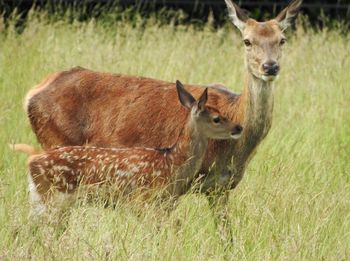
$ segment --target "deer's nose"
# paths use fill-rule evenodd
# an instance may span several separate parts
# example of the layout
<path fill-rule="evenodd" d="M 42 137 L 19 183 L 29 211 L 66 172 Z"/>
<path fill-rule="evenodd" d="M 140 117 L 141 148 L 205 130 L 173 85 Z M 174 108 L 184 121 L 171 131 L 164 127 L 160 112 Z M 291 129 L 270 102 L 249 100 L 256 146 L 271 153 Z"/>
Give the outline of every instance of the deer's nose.
<path fill-rule="evenodd" d="M 240 134 L 241 134 L 241 133 L 243 129 L 244 128 L 240 125 L 237 125 L 232 129 L 231 134 L 233 136 Z"/>
<path fill-rule="evenodd" d="M 278 74 L 280 68 L 278 64 L 275 62 L 267 62 L 262 65 L 264 73 L 269 76 L 273 76 L 277 75 L 277 72 Z"/>

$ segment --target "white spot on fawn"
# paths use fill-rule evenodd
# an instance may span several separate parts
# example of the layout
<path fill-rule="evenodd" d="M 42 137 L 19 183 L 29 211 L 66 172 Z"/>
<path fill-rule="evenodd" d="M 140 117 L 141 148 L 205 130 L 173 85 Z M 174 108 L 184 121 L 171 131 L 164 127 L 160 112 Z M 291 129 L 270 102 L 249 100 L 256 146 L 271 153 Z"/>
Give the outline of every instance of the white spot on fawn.
<path fill-rule="evenodd" d="M 44 175 L 45 174 L 45 170 L 42 168 L 43 167 L 39 165 L 38 168 L 41 175 Z"/>
<path fill-rule="evenodd" d="M 157 177 L 161 175 L 161 171 L 153 171 L 153 173 L 152 173 L 154 177 Z"/>
<path fill-rule="evenodd" d="M 139 172 L 139 170 L 138 166 L 134 165 L 133 165 L 130 170 L 131 170 L 131 172 L 135 173 Z"/>
<path fill-rule="evenodd" d="M 67 171 L 71 171 L 71 168 L 68 167 L 63 165 L 57 165 L 52 167 L 54 171 L 61 172 Z"/>
<path fill-rule="evenodd" d="M 125 164 L 128 164 L 129 162 L 128 158 L 124 158 L 121 162 Z"/>

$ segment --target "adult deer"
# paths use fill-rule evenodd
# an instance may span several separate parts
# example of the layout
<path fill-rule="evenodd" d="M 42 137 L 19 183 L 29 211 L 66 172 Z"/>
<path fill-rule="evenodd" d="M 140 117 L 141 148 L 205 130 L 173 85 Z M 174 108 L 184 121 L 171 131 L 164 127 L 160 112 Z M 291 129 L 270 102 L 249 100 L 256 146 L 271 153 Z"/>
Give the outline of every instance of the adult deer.
<path fill-rule="evenodd" d="M 180 103 L 188 110 L 185 124 L 177 141 L 172 147 L 167 149 L 139 148 L 103 148 L 80 146 L 72 146 L 55 148 L 39 153 L 29 146 L 24 144 L 15 144 L 13 149 L 25 152 L 30 155 L 28 180 L 31 197 L 32 215 L 37 216 L 46 211 L 46 206 L 54 204 L 57 198 L 72 202 L 73 196 L 81 185 L 90 185 L 94 187 L 105 186 L 113 187 L 117 195 L 140 196 L 146 199 L 156 192 L 162 198 L 168 198 L 173 201 L 185 193 L 190 187 L 190 183 L 200 168 L 205 155 L 209 139 L 238 139 L 241 135 L 242 127 L 230 121 L 215 108 L 207 106 L 208 94 L 206 88 L 197 101 L 186 91 L 181 82 L 177 81 L 177 89 Z"/>
<path fill-rule="evenodd" d="M 81 68 L 75 68 L 69 71 L 59 72 L 51 75 L 28 93 L 25 106 L 34 132 L 44 149 L 55 146 L 80 145 L 87 143 L 98 146 L 129 147 L 139 146 L 164 148 L 174 144 L 186 119 L 186 111 L 178 104 L 175 84 L 147 78 L 111 74 L 96 72 Z M 267 134 L 271 126 L 273 106 L 273 82 L 280 70 L 280 60 L 283 46 L 286 41 L 283 33 L 297 15 L 302 0 L 294 0 L 274 19 L 264 22 L 259 22 L 250 18 L 235 4 L 229 0 L 225 0 L 233 23 L 241 32 L 245 49 L 246 83 L 241 95 L 234 94 L 222 87 L 214 86 L 209 88 L 210 97 L 207 104 L 217 108 L 235 122 L 242 123 L 244 130 L 239 141 L 210 141 L 205 158 L 199 173 L 203 174 L 201 181 L 201 191 L 208 195 L 212 206 L 225 206 L 229 190 L 235 188 L 240 181 L 249 162 L 257 146 Z M 197 99 L 202 91 L 202 86 L 187 84 L 187 88 Z M 227 207 L 220 207 L 215 210 L 225 210 Z"/>

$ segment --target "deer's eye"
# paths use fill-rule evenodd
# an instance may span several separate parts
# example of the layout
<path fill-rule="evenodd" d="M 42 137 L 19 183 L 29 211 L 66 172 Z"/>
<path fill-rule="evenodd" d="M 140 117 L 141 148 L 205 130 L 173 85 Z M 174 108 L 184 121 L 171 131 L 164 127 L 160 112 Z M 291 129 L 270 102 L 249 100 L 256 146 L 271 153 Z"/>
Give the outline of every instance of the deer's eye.
<path fill-rule="evenodd" d="M 248 47 L 252 46 L 251 42 L 247 39 L 245 39 L 244 42 L 245 46 Z"/>
<path fill-rule="evenodd" d="M 218 117 L 214 117 L 213 120 L 213 122 L 217 124 L 220 123 L 221 120 L 220 117 L 216 116 Z"/>
<path fill-rule="evenodd" d="M 286 39 L 282 38 L 284 39 L 281 39 L 280 44 L 281 46 L 285 44 L 286 43 Z"/>

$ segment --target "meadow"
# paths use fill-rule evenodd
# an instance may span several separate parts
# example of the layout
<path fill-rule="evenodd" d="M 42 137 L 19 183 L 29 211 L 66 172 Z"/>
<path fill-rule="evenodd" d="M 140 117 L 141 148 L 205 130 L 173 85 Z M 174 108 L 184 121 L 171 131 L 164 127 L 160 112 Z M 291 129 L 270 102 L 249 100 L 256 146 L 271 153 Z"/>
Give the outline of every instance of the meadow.
<path fill-rule="evenodd" d="M 51 21 L 44 15 L 31 14 L 22 33 L 18 34 L 12 24 L 6 30 L 0 25 L 0 244 L 0 260 L 289 260 L 350 260 L 350 35 L 335 29 L 315 30 L 298 25 L 294 32 L 288 34 L 288 42 L 285 47 L 281 74 L 275 85 L 275 101 L 273 123 L 270 133 L 259 147 L 238 188 L 231 192 L 229 203 L 233 246 L 228 248 L 223 245 L 215 228 L 213 217 L 205 197 L 198 194 L 189 194 L 182 198 L 177 209 L 167 218 L 156 206 L 143 207 L 137 215 L 131 202 L 120 203 L 114 208 L 79 201 L 72 209 L 66 230 L 60 232 L 58 227 L 43 224 L 35 229 L 28 218 L 29 207 L 25 155 L 13 152 L 8 148 L 7 143 L 26 143 L 38 146 L 23 109 L 23 100 L 27 91 L 50 73 L 79 65 L 93 70 L 145 76 L 174 82 L 177 78 L 185 83 L 208 84 L 216 82 L 223 83 L 235 92 L 243 90 L 244 73 L 242 41 L 237 31 L 230 24 L 214 29 L 210 23 L 199 28 L 192 25 L 159 24 L 156 19 L 103 23 L 97 20 L 82 22 L 61 20 Z"/>

